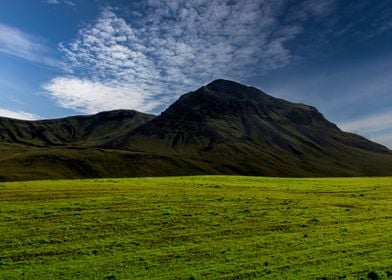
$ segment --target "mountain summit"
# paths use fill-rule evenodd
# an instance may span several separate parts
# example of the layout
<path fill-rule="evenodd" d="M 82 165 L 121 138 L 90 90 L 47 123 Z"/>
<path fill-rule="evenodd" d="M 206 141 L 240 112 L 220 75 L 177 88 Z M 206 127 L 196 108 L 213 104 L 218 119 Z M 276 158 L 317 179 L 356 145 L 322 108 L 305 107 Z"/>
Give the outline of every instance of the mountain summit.
<path fill-rule="evenodd" d="M 95 172 L 90 176 L 108 176 L 101 170 L 110 162 L 125 167 L 111 176 L 181 175 L 206 174 L 233 174 L 279 176 L 348 176 L 371 175 L 392 175 L 392 153 L 385 147 L 354 134 L 343 132 L 334 124 L 330 122 L 314 107 L 290 102 L 270 96 L 256 88 L 225 80 L 215 80 L 209 84 L 182 96 L 157 117 L 134 112 L 130 113 L 107 113 L 95 121 L 95 116 L 88 124 L 88 130 L 96 133 L 86 133 L 86 125 L 76 126 L 73 129 L 78 141 L 65 141 L 63 148 L 81 146 L 89 159 L 87 163 L 84 158 L 78 158 Z M 35 129 L 45 135 L 48 130 L 48 120 L 41 123 L 34 122 Z M 56 120 L 56 127 L 67 127 L 70 119 Z M 92 156 L 91 150 L 107 153 L 105 159 Z M 28 144 L 32 139 L 22 140 L 18 137 L 18 143 Z M 13 121 L 13 127 L 21 126 L 17 121 Z M 52 149 L 52 156 L 56 155 L 56 149 Z M 69 156 L 66 152 L 62 152 L 63 157 Z M 97 137 L 101 132 L 105 132 L 102 137 Z M 54 146 L 49 141 L 47 146 Z M 58 132 L 54 128 L 53 135 Z M 83 128 L 83 133 L 77 131 Z M 8 144 L 12 144 L 8 137 Z"/>
<path fill-rule="evenodd" d="M 212 168 L 216 172 L 224 174 L 268 175 L 279 176 L 341 176 L 387 173 L 378 162 L 384 159 L 389 163 L 392 158 L 389 150 L 385 147 L 354 134 L 343 132 L 334 124 L 330 122 L 314 107 L 290 102 L 270 96 L 258 89 L 240 84 L 232 81 L 216 80 L 205 86 L 182 96 L 158 117 L 141 125 L 131 132 L 113 140 L 108 144 L 111 148 L 120 147 L 130 150 L 180 156 L 184 158 L 190 158 Z"/>

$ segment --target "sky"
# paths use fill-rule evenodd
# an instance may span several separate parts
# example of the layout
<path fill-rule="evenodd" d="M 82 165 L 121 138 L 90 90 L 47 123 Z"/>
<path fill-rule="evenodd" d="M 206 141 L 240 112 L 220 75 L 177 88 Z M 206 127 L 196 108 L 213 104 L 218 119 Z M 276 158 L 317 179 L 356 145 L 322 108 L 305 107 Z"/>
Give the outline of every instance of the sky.
<path fill-rule="evenodd" d="M 79 114 L 89 114 L 115 109 L 129 109 L 158 114 L 181 95 L 217 79 L 228 79 L 254 86 L 273 96 L 314 106 L 327 118 L 346 131 L 357 133 L 392 148 L 392 4 L 390 0 L 198 0 L 191 1 L 169 0 L 122 1 L 118 0 L 0 0 L 0 116 L 24 119 L 47 119 Z"/>

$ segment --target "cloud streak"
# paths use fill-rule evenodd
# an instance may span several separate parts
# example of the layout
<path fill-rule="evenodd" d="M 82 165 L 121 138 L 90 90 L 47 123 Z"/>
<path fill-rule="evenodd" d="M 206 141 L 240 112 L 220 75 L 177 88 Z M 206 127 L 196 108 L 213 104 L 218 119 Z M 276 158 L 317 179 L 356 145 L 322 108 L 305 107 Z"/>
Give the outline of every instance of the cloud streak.
<path fill-rule="evenodd" d="M 126 104 L 130 104 L 132 109 L 150 108 L 150 111 L 159 110 L 162 105 L 172 101 L 181 94 L 216 78 L 224 78 L 244 81 L 254 76 L 259 76 L 268 71 L 284 67 L 291 62 L 293 55 L 286 44 L 301 33 L 303 21 L 312 16 L 320 16 L 330 10 L 333 1 L 313 1 L 307 4 L 308 11 L 306 16 L 286 24 L 278 19 L 284 14 L 286 1 L 282 0 L 207 1 L 203 0 L 188 2 L 173 0 L 158 1 L 150 0 L 132 12 L 132 20 L 126 21 L 124 17 L 119 16 L 120 11 L 108 7 L 103 10 L 96 21 L 80 30 L 78 36 L 68 44 L 61 44 L 60 49 L 67 60 L 67 76 L 56 78 L 44 87 L 59 105 L 79 111 L 92 113 L 108 107 L 102 107 L 103 100 L 109 99 L 107 104 L 118 105 L 110 100 L 111 96 L 103 92 L 123 92 L 122 97 Z M 75 91 L 65 83 L 74 83 L 77 79 L 83 83 L 86 92 L 96 91 L 97 102 L 88 94 L 82 93 L 75 99 Z M 138 94 L 137 102 L 126 101 L 134 98 Z M 132 88 L 127 95 L 124 89 Z"/>
<path fill-rule="evenodd" d="M 0 116 L 9 118 L 25 120 L 36 120 L 41 118 L 41 117 L 35 114 L 30 113 L 22 111 L 15 111 L 3 108 L 0 108 Z"/>
<path fill-rule="evenodd" d="M 63 1 L 57 0 L 47 0 L 46 3 L 51 5 L 55 5 L 64 4 L 71 6 L 75 6 L 77 5 L 73 2 L 68 0 L 61 0 Z"/>
<path fill-rule="evenodd" d="M 392 149 L 392 112 L 386 112 L 381 114 L 360 118 L 345 122 L 340 123 L 339 126 L 343 130 L 356 133 L 360 132 L 361 134 L 366 135 L 372 140 L 383 144 Z"/>
<path fill-rule="evenodd" d="M 62 67 L 62 63 L 49 55 L 50 51 L 39 39 L 16 28 L 6 25 L 0 23 L 0 53 L 11 55 L 17 57 L 36 63 L 42 64 L 51 67 Z"/>
<path fill-rule="evenodd" d="M 346 122 L 340 123 L 340 127 L 344 130 L 350 131 L 352 132 L 357 131 L 361 131 L 367 133 L 372 133 L 384 130 L 391 129 L 392 129 L 392 113 L 390 112 L 389 112 L 381 114 L 357 119 Z"/>
<path fill-rule="evenodd" d="M 372 137 L 371 136 L 371 140 L 375 141 L 376 142 L 381 143 L 385 145 L 391 149 L 392 149 L 392 133 L 388 133 L 380 135 Z"/>

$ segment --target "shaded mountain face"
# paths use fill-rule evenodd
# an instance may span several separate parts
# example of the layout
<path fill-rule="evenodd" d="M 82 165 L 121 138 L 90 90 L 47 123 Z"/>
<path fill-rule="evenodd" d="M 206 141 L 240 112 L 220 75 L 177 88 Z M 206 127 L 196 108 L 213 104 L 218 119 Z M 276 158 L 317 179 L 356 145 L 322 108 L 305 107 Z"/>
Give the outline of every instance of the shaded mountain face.
<path fill-rule="evenodd" d="M 255 88 L 224 80 L 218 80 L 182 96 L 160 115 L 156 117 L 132 111 L 120 111 L 106 112 L 96 115 L 35 122 L 19 121 L 8 119 L 0 119 L 0 180 L 55 178 L 150 176 L 212 174 L 231 174 L 277 176 L 351 176 L 392 175 L 392 152 L 385 147 L 354 134 L 343 132 L 335 125 L 327 120 L 313 107 L 302 104 L 298 104 L 272 97 Z"/>
<path fill-rule="evenodd" d="M 121 136 L 110 143 L 114 147 L 119 146 L 143 149 L 138 143 L 138 139 L 149 140 L 158 144 L 158 150 L 165 149 L 179 151 L 209 151 L 221 144 L 230 144 L 239 143 L 256 146 L 282 149 L 295 154 L 303 154 L 310 150 L 317 150 L 348 147 L 377 152 L 388 152 L 387 148 L 357 135 L 343 132 L 335 125 L 327 120 L 313 107 L 307 105 L 293 103 L 280 99 L 272 97 L 255 88 L 224 80 L 216 80 L 208 85 L 181 97 L 158 117 L 140 126 L 126 135 Z M 152 144 L 148 149 L 154 148 Z"/>
<path fill-rule="evenodd" d="M 380 156 L 387 161 L 388 168 L 392 167 L 391 156 L 387 148 L 357 135 L 343 132 L 335 125 L 327 120 L 313 107 L 302 104 L 296 104 L 270 96 L 255 88 L 224 80 L 217 80 L 181 97 L 159 116 L 128 133 L 106 143 L 110 148 L 119 147 L 135 151 L 146 151 L 169 155 L 177 155 L 198 160 L 224 174 L 270 175 L 277 176 L 340 176 L 376 173 L 383 169 L 382 174 L 392 173 L 392 169 L 380 168 Z M 362 161 L 367 158 L 369 165 Z"/>
<path fill-rule="evenodd" d="M 6 118 L 0 118 L 0 143 L 14 143 L 26 145 L 42 147 L 51 146 L 65 146 L 69 145 L 84 146 L 94 146 L 130 131 L 144 123 L 154 118 L 155 116 L 131 110 L 118 110 L 114 111 L 104 112 L 95 115 L 83 116 L 77 116 L 59 119 L 36 121 L 25 121 Z"/>

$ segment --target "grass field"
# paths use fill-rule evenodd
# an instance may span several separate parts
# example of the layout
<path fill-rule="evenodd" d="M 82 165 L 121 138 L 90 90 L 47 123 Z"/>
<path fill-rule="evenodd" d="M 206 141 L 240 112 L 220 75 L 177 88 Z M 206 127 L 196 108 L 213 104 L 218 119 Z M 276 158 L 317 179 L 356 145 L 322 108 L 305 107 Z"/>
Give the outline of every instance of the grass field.
<path fill-rule="evenodd" d="M 169 279 L 337 279 L 392 279 L 392 178 L 287 179 L 227 176 L 203 176 L 197 177 L 117 179 L 0 183 L 0 279 Z"/>

